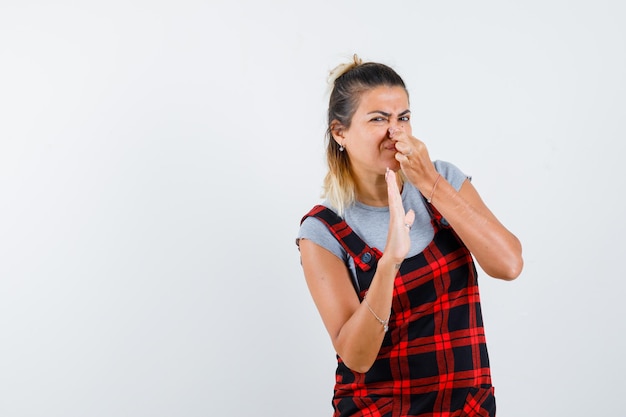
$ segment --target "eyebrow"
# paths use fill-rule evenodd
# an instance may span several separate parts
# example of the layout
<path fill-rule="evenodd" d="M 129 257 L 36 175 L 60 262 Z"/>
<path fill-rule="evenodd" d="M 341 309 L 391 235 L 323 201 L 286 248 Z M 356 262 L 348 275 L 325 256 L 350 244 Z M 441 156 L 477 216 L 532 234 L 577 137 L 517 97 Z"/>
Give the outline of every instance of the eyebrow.
<path fill-rule="evenodd" d="M 386 117 L 390 117 L 392 115 L 389 113 L 378 110 L 377 110 L 367 113 L 368 115 L 373 114 L 380 114 Z M 406 110 L 405 110 L 398 115 L 400 117 L 410 113 L 412 112 L 408 109 Z"/>

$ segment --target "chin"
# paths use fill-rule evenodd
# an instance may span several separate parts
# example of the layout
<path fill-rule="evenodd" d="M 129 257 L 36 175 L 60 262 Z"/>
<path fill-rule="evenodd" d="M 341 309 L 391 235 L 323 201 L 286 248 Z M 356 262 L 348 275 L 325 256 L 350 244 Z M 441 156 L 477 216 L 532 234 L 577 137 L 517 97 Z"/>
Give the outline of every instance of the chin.
<path fill-rule="evenodd" d="M 391 161 L 388 166 L 390 170 L 396 172 L 400 170 L 400 163 L 394 159 L 392 163 Z"/>

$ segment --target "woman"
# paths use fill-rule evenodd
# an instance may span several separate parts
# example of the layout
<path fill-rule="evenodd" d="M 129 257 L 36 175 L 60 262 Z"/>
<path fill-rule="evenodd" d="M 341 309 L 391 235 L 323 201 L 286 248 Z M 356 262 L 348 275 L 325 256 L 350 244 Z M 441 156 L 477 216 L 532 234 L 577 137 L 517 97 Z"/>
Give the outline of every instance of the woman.
<path fill-rule="evenodd" d="M 468 178 L 451 163 L 431 161 L 425 144 L 412 135 L 408 92 L 402 79 L 394 70 L 380 63 L 363 63 L 355 54 L 353 62 L 336 68 L 328 110 L 327 159 L 329 170 L 324 183 L 325 204 L 314 207 L 303 219 L 297 241 L 307 284 L 337 353 L 338 363 L 333 401 L 336 416 L 495 416 L 495 406 L 473 257 L 490 277 L 514 280 L 522 270 L 521 246 L 517 238 L 502 225 L 484 204 Z"/>

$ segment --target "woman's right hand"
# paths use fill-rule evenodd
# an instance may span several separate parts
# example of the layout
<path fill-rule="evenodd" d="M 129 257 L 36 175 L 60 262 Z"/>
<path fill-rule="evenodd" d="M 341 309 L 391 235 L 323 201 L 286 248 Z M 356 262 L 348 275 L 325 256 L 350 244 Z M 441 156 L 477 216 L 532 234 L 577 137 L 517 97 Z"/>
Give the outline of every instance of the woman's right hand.
<path fill-rule="evenodd" d="M 409 233 L 415 219 L 415 214 L 413 210 L 405 211 L 402 202 L 402 198 L 398 187 L 397 174 L 388 168 L 385 177 L 387 185 L 389 209 L 390 214 L 389 227 L 386 245 L 383 254 L 398 268 L 410 250 L 410 238 Z"/>
<path fill-rule="evenodd" d="M 389 170 L 386 176 L 390 215 L 389 228 L 386 245 L 382 257 L 378 262 L 375 274 L 367 294 L 368 305 L 362 304 L 354 289 L 351 275 L 344 261 L 331 252 L 307 239 L 300 239 L 301 261 L 308 286 L 338 355 L 351 370 L 363 373 L 368 371 L 377 357 L 385 335 L 384 328 L 370 310 L 376 312 L 377 316 L 387 318 L 391 309 L 394 284 L 400 265 L 406 256 L 410 248 L 409 228 L 413 223 L 416 214 L 411 210 L 405 214 L 395 172 Z"/>

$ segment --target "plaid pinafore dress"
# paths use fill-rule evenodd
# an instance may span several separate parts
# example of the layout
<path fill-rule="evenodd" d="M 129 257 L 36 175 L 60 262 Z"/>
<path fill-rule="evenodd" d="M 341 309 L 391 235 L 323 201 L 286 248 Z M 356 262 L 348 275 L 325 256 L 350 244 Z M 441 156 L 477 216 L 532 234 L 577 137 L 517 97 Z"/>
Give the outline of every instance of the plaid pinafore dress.
<path fill-rule="evenodd" d="M 432 205 L 426 203 L 434 230 L 434 240 L 420 253 L 407 259 L 402 263 L 395 281 L 389 327 L 376 360 L 368 373 L 358 373 L 346 368 L 339 355 L 333 401 L 334 417 L 376 416 L 383 417 L 426 416 L 430 417 L 495 416 L 495 399 L 492 385 L 475 268 L 471 254 L 453 230 Z M 313 208 L 302 220 L 310 216 L 317 218 L 325 224 L 353 259 L 356 267 L 358 284 L 354 287 L 362 301 L 374 275 L 378 259 L 383 255 L 378 249 L 368 246 L 342 219 L 329 209 L 321 205 Z"/>

